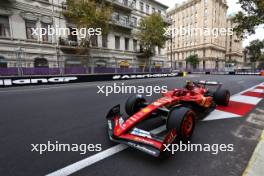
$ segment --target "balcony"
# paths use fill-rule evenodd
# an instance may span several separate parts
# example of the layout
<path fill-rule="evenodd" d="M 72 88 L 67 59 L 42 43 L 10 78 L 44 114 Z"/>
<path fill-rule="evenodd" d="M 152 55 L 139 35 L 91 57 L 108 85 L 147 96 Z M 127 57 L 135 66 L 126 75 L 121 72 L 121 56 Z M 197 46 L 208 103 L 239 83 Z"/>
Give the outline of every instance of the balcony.
<path fill-rule="evenodd" d="M 77 41 L 69 40 L 70 39 L 60 37 L 59 40 L 59 46 L 62 52 L 66 53 L 67 54 L 81 54 L 86 52 L 87 48 L 81 47 Z"/>
<path fill-rule="evenodd" d="M 115 26 L 131 30 L 133 29 L 133 23 L 128 19 L 123 19 L 118 17 L 114 15 L 113 15 L 110 21 L 110 25 L 111 24 Z"/>
<path fill-rule="evenodd" d="M 131 1 L 127 0 L 106 0 L 108 1 L 114 4 L 113 5 L 113 6 L 122 10 L 129 11 L 130 13 L 133 9 L 133 5 Z"/>

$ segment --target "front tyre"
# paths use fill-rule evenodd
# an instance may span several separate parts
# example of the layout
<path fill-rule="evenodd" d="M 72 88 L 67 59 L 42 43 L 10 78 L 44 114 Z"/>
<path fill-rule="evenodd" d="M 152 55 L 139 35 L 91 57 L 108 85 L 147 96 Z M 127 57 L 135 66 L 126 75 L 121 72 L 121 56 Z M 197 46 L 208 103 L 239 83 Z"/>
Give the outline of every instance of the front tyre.
<path fill-rule="evenodd" d="M 128 115 L 131 116 L 138 112 L 139 110 L 140 112 L 140 109 L 144 107 L 144 103 L 146 103 L 146 99 L 143 96 L 139 95 L 134 95 L 130 97 L 129 97 L 126 102 L 125 106 L 125 110 Z"/>
<path fill-rule="evenodd" d="M 186 107 L 179 107 L 172 109 L 169 114 L 167 122 L 167 129 L 170 130 L 176 129 L 176 131 L 178 139 L 184 142 L 190 141 L 195 127 L 195 116 L 194 112 L 190 109 Z"/>

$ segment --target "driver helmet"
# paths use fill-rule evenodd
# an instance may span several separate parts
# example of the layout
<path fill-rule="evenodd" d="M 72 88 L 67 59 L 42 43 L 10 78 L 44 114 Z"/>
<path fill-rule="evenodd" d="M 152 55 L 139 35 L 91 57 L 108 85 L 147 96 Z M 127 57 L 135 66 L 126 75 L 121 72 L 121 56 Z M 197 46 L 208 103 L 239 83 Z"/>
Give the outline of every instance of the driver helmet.
<path fill-rule="evenodd" d="M 195 86 L 194 85 L 193 81 L 186 81 L 186 86 L 184 87 L 188 90 L 193 90 Z"/>

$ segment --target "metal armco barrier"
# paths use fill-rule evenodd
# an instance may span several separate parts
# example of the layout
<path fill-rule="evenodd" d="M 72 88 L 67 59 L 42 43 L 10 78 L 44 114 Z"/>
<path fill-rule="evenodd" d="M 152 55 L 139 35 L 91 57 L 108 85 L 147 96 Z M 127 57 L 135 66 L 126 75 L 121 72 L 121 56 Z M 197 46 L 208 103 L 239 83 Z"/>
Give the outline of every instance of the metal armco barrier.
<path fill-rule="evenodd" d="M 7 87 L 25 86 L 30 85 L 46 85 L 55 84 L 76 83 L 90 82 L 103 81 L 114 81 L 140 79 L 160 78 L 171 77 L 178 77 L 185 76 L 185 72 L 180 72 L 176 73 L 159 73 L 155 74 L 151 73 L 129 74 L 109 74 L 87 75 L 83 75 L 61 76 L 45 76 L 17 77 L 4 77 L 0 78 L 0 88 Z"/>

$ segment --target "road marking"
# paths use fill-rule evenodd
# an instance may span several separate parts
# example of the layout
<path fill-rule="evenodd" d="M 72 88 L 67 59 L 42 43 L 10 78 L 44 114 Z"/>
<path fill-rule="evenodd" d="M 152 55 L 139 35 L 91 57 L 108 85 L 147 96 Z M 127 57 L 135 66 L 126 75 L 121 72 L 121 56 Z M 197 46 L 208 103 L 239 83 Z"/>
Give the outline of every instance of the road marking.
<path fill-rule="evenodd" d="M 46 176 L 66 176 L 70 175 L 87 167 L 102 160 L 120 152 L 128 148 L 128 146 L 121 144 L 119 144 L 115 146 L 82 160 L 65 167 L 49 174 Z M 257 104 L 261 98 L 258 98 L 247 96 L 240 95 L 248 91 L 252 90 L 257 86 L 253 86 L 255 87 L 250 88 L 232 96 L 231 98 L 233 105 L 237 105 L 239 103 L 243 106 L 248 105 L 247 107 L 254 107 L 256 106 L 252 106 Z M 223 107 L 222 108 L 218 107 L 218 109 L 214 110 L 210 115 L 203 120 L 203 121 L 207 121 L 214 120 L 230 118 L 241 117 L 241 111 L 238 111 L 238 115 L 236 110 L 235 112 L 237 113 L 227 112 L 221 110 Z M 164 125 L 160 127 L 151 131 L 151 133 L 156 134 L 157 134 L 167 129 Z M 249 112 L 249 108 L 247 108 L 247 111 L 240 107 L 239 109 L 242 110 L 243 114 Z M 251 103 L 247 104 L 244 102 L 248 102 L 248 99 L 250 99 L 250 102 Z M 264 83 L 259 84 L 261 85 L 264 84 Z M 237 100 L 235 101 L 232 100 Z M 232 107 L 235 108 L 237 107 Z"/>
<path fill-rule="evenodd" d="M 264 89 L 264 86 L 259 86 L 257 87 L 255 88 L 257 89 Z"/>
<path fill-rule="evenodd" d="M 235 95 L 231 97 L 230 100 L 232 101 L 246 103 L 254 105 L 258 104 L 262 99 L 260 98 L 252 97 L 241 95 Z"/>
<path fill-rule="evenodd" d="M 264 93 L 252 92 L 253 91 L 248 91 L 244 93 L 241 95 L 252 96 L 250 97 L 264 98 Z"/>
<path fill-rule="evenodd" d="M 263 176 L 264 174 L 264 167 L 263 169 L 264 161 L 264 131 L 263 131 L 256 148 L 255 149 L 253 154 L 242 176 Z"/>
<path fill-rule="evenodd" d="M 92 156 L 77 162 L 64 168 L 47 175 L 48 176 L 67 176 L 72 174 L 80 170 L 104 159 L 115 154 L 124 150 L 129 147 L 127 146 L 122 144 L 118 144 L 120 145 L 117 145 L 101 152 L 97 154 L 93 155 Z"/>
<path fill-rule="evenodd" d="M 259 89 L 257 88 L 252 90 L 251 91 L 251 92 L 264 93 L 264 90 L 263 89 Z"/>
<path fill-rule="evenodd" d="M 246 103 L 237 102 L 233 101 L 230 101 L 228 106 L 227 107 L 223 106 L 218 106 L 217 109 L 222 111 L 231 113 L 236 114 L 241 116 L 245 116 L 248 113 L 255 108 L 255 105 L 250 104 Z"/>
<path fill-rule="evenodd" d="M 223 119 L 232 118 L 239 117 L 241 116 L 233 113 L 227 112 L 226 112 L 219 110 L 215 110 L 209 114 L 203 121 L 207 121 L 216 120 Z"/>
<path fill-rule="evenodd" d="M 123 144 L 119 144 L 117 145 L 112 147 L 96 154 L 77 162 L 58 170 L 47 175 L 45 176 L 67 176 L 79 171 L 89 166 L 102 160 L 120 152 L 128 148 L 128 146 Z M 166 130 L 166 126 L 165 125 L 151 131 L 150 132 L 154 134 L 158 134 Z"/>

